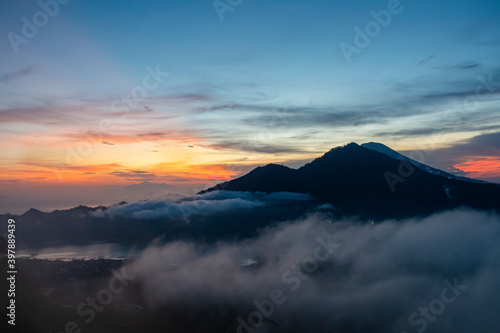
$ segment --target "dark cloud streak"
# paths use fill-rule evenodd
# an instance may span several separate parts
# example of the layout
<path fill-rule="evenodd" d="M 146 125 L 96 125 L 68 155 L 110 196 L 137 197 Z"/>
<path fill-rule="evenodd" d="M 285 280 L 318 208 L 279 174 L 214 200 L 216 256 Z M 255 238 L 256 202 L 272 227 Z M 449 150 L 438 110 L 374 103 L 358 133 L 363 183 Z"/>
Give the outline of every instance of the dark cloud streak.
<path fill-rule="evenodd" d="M 7 82 L 18 79 L 19 78 L 30 75 L 33 73 L 33 66 L 29 66 L 19 70 L 6 73 L 0 75 L 0 82 L 6 83 Z"/>

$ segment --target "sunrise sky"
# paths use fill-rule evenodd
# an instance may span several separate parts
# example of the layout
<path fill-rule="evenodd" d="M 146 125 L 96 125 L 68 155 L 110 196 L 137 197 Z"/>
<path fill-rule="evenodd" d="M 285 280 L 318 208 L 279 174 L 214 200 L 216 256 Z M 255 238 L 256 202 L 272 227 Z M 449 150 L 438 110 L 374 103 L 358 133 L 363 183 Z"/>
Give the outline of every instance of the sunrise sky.
<path fill-rule="evenodd" d="M 446 1 L 350 1 L 237 0 L 151 1 L 25 1 L 5 0 L 0 5 L 0 213 L 28 208 L 62 208 L 76 204 L 110 203 L 122 198 L 103 189 L 147 182 L 168 184 L 171 190 L 189 193 L 245 173 L 254 167 L 272 162 L 296 167 L 340 144 L 377 141 L 403 153 L 425 151 L 423 163 L 465 176 L 500 182 L 500 2 L 492 0 Z M 43 6 L 50 14 L 39 14 Z"/>

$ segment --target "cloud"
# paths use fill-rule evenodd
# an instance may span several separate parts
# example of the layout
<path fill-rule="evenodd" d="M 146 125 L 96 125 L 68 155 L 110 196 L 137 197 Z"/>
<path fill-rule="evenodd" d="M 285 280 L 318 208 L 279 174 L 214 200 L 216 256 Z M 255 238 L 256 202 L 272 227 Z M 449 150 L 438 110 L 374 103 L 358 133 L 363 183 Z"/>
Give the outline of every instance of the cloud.
<path fill-rule="evenodd" d="M 132 173 L 137 174 L 149 174 L 149 172 L 142 170 L 132 170 Z"/>
<path fill-rule="evenodd" d="M 359 107 L 361 106 L 344 107 L 333 105 L 329 107 L 320 106 L 296 107 L 289 107 L 254 105 L 235 104 L 233 105 L 221 105 L 211 108 L 211 111 L 258 111 L 258 115 L 253 117 L 246 118 L 243 122 L 253 125 L 257 125 L 264 129 L 277 130 L 281 128 L 292 127 L 301 127 L 309 125 L 328 126 L 337 125 L 335 126 L 359 125 L 381 120 L 386 117 L 394 116 L 394 114 L 388 115 L 386 111 L 382 113 L 380 107 L 376 105 Z"/>
<path fill-rule="evenodd" d="M 98 211 L 94 215 L 98 217 L 145 219 L 149 220 L 162 218 L 163 219 L 172 219 L 187 218 L 194 215 L 199 216 L 206 216 L 221 213 L 228 213 L 234 210 L 258 208 L 273 204 L 282 204 L 283 202 L 308 201 L 315 200 L 310 195 L 304 194 L 282 192 L 269 194 L 259 192 L 255 193 L 246 192 L 214 191 L 205 194 L 175 202 L 160 200 L 162 201 L 150 201 L 111 206 L 107 209 Z"/>
<path fill-rule="evenodd" d="M 83 108 L 79 107 L 56 108 L 47 106 L 48 107 L 19 108 L 4 110 L 0 110 L 0 123 L 23 123 L 32 124 L 55 125 L 59 125 L 62 123 L 67 123 L 74 119 L 74 113 L 78 113 L 83 111 Z"/>
<path fill-rule="evenodd" d="M 122 125 L 128 121 L 133 122 L 137 124 L 171 119 L 172 117 L 168 115 L 164 115 L 149 109 L 128 109 L 124 111 L 114 111 L 112 107 L 112 101 L 91 101 L 82 99 L 73 101 L 73 103 L 65 105 L 52 101 L 39 101 L 39 105 L 32 107 L 12 107 L 0 111 L 0 123 L 10 123 L 14 122 L 19 123 L 49 125 L 74 125 L 76 121 L 82 128 L 94 128 L 94 131 L 100 130 L 99 122 L 103 119 L 107 119 L 112 126 Z M 76 133 L 70 132 L 67 137 L 82 136 L 80 132 Z"/>
<path fill-rule="evenodd" d="M 18 78 L 32 74 L 33 70 L 33 66 L 29 66 L 19 70 L 6 73 L 0 75 L 0 82 L 6 82 L 14 80 Z"/>
<path fill-rule="evenodd" d="M 484 131 L 500 127 L 500 121 L 494 104 L 498 99 L 499 88 L 498 69 L 490 68 L 477 75 L 470 71 L 465 78 L 463 73 L 452 73 L 444 77 L 440 74 L 408 80 L 404 82 L 386 82 L 388 97 L 381 101 L 369 99 L 345 105 L 331 103 L 327 105 L 293 106 L 274 104 L 252 104 L 222 103 L 203 108 L 202 112 L 213 113 L 220 117 L 225 116 L 230 117 L 232 112 L 238 115 L 238 131 L 229 128 L 222 134 L 215 135 L 205 127 L 193 126 L 208 142 L 207 146 L 220 147 L 226 149 L 238 149 L 270 154 L 285 153 L 303 153 L 309 149 L 294 139 L 294 145 L 283 144 L 283 137 L 289 138 L 290 133 L 299 130 L 315 129 L 314 137 L 323 136 L 333 129 L 337 131 L 356 131 L 355 127 L 371 126 L 366 134 L 382 138 L 400 136 L 424 136 L 439 130 L 454 133 L 458 131 Z M 462 70 L 480 69 L 484 66 L 478 60 L 445 66 L 450 70 Z M 252 145 L 247 143 L 250 137 L 255 137 L 255 132 L 259 142 Z M 413 117 L 419 121 L 410 121 L 408 117 Z"/>
<path fill-rule="evenodd" d="M 123 171 L 113 171 L 109 173 L 111 175 L 122 178 L 127 178 L 127 180 L 135 181 L 139 181 L 156 180 L 162 179 L 162 177 L 155 174 L 147 171 L 137 170 L 132 170 L 127 172 Z"/>
<path fill-rule="evenodd" d="M 432 93 L 421 96 L 426 99 L 447 99 L 454 98 L 465 99 L 469 97 L 479 97 L 485 95 L 500 94 L 500 90 L 492 93 L 486 90 L 481 90 L 479 91 L 475 89 L 469 89 L 471 90 L 452 91 L 448 92 L 444 92 Z"/>
<path fill-rule="evenodd" d="M 335 210 L 336 208 L 331 204 L 323 204 L 315 208 L 315 210 L 320 211 L 324 211 Z"/>
<path fill-rule="evenodd" d="M 471 61 L 467 61 L 469 62 L 463 62 L 458 64 L 452 65 L 446 65 L 434 67 L 437 69 L 446 70 L 467 70 L 479 68 L 483 66 L 483 64 L 479 62 Z"/>
<path fill-rule="evenodd" d="M 164 218 L 177 219 L 194 215 L 209 215 L 235 209 L 255 208 L 264 206 L 264 202 L 254 201 L 248 201 L 241 199 L 225 199 L 227 200 L 213 201 L 199 200 L 176 203 L 165 201 L 148 201 L 140 203 L 135 203 L 116 206 L 112 206 L 104 211 L 100 211 L 94 214 L 98 217 L 118 217 L 148 220 Z"/>
<path fill-rule="evenodd" d="M 103 172 L 112 170 L 117 168 L 121 168 L 122 166 L 121 164 L 115 163 L 104 164 L 86 165 L 59 164 L 50 162 L 40 161 L 24 160 L 20 164 L 24 165 L 37 168 L 44 169 L 54 172 L 54 169 L 58 169 L 65 170 L 90 172 L 99 171 L 103 171 Z"/>
<path fill-rule="evenodd" d="M 472 156 L 477 155 L 496 156 L 500 155 L 500 132 L 495 132 L 497 133 L 492 133 L 476 136 L 469 140 L 465 143 L 460 145 L 456 145 L 454 149 L 460 150 L 463 155 Z"/>
<path fill-rule="evenodd" d="M 464 163 L 471 160 L 471 158 L 482 157 L 496 157 L 500 156 L 500 132 L 491 133 L 479 135 L 455 144 L 456 145 L 428 152 L 431 153 L 428 161 L 440 164 L 442 166 L 446 166 L 450 167 L 453 165 L 460 163 Z M 409 151 L 400 151 L 404 154 L 412 153 Z"/>
<path fill-rule="evenodd" d="M 434 55 L 433 55 L 431 56 L 430 56 L 424 59 L 417 63 L 417 66 L 419 66 L 433 59 L 434 57 Z"/>
<path fill-rule="evenodd" d="M 500 121 L 498 125 L 494 124 L 490 125 L 476 121 L 472 121 L 469 123 L 464 123 L 460 118 L 464 119 L 474 117 L 474 115 L 469 116 L 460 114 L 457 114 L 449 118 L 456 118 L 456 123 L 450 123 L 439 128 L 430 126 L 431 121 L 425 123 L 427 126 L 420 128 L 379 132 L 375 134 L 380 137 L 388 136 L 408 138 L 414 136 L 428 136 L 436 134 L 455 133 L 458 129 L 461 132 L 472 132 L 483 131 L 500 130 Z"/>
<path fill-rule="evenodd" d="M 454 168 L 465 172 L 469 177 L 476 178 L 481 178 L 485 179 L 492 178 L 500 179 L 500 157 L 489 157 L 487 158 L 481 158 L 470 161 L 460 164 L 455 165 Z"/>
<path fill-rule="evenodd" d="M 205 245 L 189 242 L 173 242 L 163 246 L 153 246 L 144 251 L 126 270 L 136 275 L 149 306 L 166 309 L 165 321 L 180 315 L 189 319 L 189 325 L 208 325 L 195 314 L 204 313 L 206 317 L 219 316 L 221 329 L 237 332 L 238 316 L 246 322 L 254 311 L 264 312 L 279 328 L 269 324 L 256 323 L 262 332 L 396 332 L 422 330 L 429 332 L 445 332 L 466 333 L 474 331 L 497 332 L 497 313 L 500 306 L 498 277 L 500 273 L 500 244 L 500 219 L 496 215 L 466 210 L 457 210 L 438 214 L 422 219 L 415 219 L 402 222 L 389 221 L 374 225 L 348 220 L 329 223 L 324 215 L 318 214 L 296 221 L 285 222 L 271 228 L 266 228 L 254 239 Z M 269 302 L 273 294 L 280 294 L 281 304 Z M 428 306 L 431 319 L 427 320 L 420 310 Z M 447 297 L 447 303 L 441 301 L 443 294 Z"/>
<path fill-rule="evenodd" d="M 223 150 L 227 149 L 236 150 L 253 153 L 279 154 L 288 153 L 310 153 L 306 148 L 300 147 L 296 145 L 288 144 L 289 145 L 282 144 L 280 145 L 271 143 L 273 141 L 265 136 L 263 137 L 267 140 L 259 140 L 259 142 L 253 143 L 248 141 L 242 140 L 226 140 L 228 139 L 215 140 L 218 142 L 214 144 L 200 144 L 199 146 L 208 148 L 216 150 Z"/>
<path fill-rule="evenodd" d="M 500 40 L 498 37 L 498 32 L 500 28 L 497 15 L 494 14 L 498 12 L 498 3 L 491 2 L 485 12 L 485 13 L 475 18 L 470 22 L 461 28 L 457 30 L 457 36 L 459 41 L 474 45 L 476 48 L 478 45 L 493 46 L 497 46 L 500 44 Z"/>

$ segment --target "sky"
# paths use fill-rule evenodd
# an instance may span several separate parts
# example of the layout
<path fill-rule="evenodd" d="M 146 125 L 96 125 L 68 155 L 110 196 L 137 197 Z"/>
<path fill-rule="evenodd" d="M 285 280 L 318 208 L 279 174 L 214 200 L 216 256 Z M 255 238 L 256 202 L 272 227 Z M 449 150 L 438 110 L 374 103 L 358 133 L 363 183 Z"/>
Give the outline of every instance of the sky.
<path fill-rule="evenodd" d="M 21 210 L 30 207 L 53 209 L 79 204 L 104 204 L 135 195 L 142 182 L 146 192 L 193 193 L 271 162 L 297 167 L 336 146 L 352 142 L 381 142 L 404 154 L 424 153 L 422 162 L 461 175 L 500 183 L 500 3 L 496 1 L 432 1 L 428 0 L 376 1 L 233 0 L 151 1 L 3 0 L 0 6 L 0 212 Z"/>

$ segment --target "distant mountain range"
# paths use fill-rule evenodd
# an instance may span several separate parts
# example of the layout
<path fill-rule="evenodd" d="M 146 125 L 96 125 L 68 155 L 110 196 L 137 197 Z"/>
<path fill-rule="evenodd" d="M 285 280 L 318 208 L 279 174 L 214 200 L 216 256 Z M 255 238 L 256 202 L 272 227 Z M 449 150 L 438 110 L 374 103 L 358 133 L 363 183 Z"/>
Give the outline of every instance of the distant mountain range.
<path fill-rule="evenodd" d="M 242 177 L 217 185 L 199 193 L 204 193 L 216 190 L 262 192 L 270 193 L 283 191 L 302 193 L 309 193 L 319 200 L 330 203 L 348 215 L 358 215 L 363 218 L 383 219 L 388 218 L 400 218 L 431 214 L 438 211 L 464 206 L 479 209 L 491 209 L 500 210 L 500 185 L 478 181 L 456 176 L 412 160 L 381 144 L 371 143 L 360 146 L 354 142 L 345 146 L 334 148 L 322 156 L 298 169 L 292 169 L 282 165 L 271 164 L 257 168 Z"/>
<path fill-rule="evenodd" d="M 129 215 L 98 217 L 97 212 L 109 208 L 104 206 L 92 207 L 80 206 L 70 209 L 46 213 L 32 208 L 22 215 L 0 214 L 0 227 L 7 231 L 6 223 L 9 218 L 16 218 L 16 233 L 22 241 L 17 244 L 23 249 L 68 245 L 82 245 L 100 243 L 114 243 L 123 245 L 143 247 L 160 236 L 165 241 L 186 239 L 210 242 L 241 237 L 252 237 L 260 229 L 280 221 L 289 221 L 299 218 L 308 212 L 321 211 L 330 217 L 357 216 L 364 221 L 415 217 L 464 206 L 472 208 L 500 212 L 500 184 L 480 183 L 463 178 L 459 179 L 452 175 L 408 159 L 387 147 L 372 143 L 361 146 L 352 143 L 345 146 L 332 149 L 321 157 L 297 169 L 275 164 L 258 167 L 242 177 L 220 184 L 199 193 L 221 190 L 246 193 L 212 193 L 204 197 L 186 198 L 180 200 L 199 200 L 200 209 L 190 216 L 188 224 L 175 208 L 173 213 L 161 215 L 153 219 L 136 218 L 133 214 L 139 203 L 129 204 Z M 299 201 L 262 201 L 258 207 L 234 208 L 215 213 L 202 209 L 211 196 L 242 198 L 263 195 L 263 193 L 276 193 L 275 198 L 292 196 L 278 192 L 292 192 L 312 195 L 311 200 Z M 164 190 L 167 185 L 144 183 L 137 186 Z M 112 207 L 127 206 L 126 201 Z M 223 201 L 212 201 L 216 206 Z M 261 192 L 251 195 L 247 192 Z"/>

